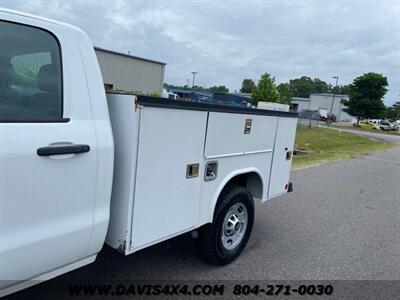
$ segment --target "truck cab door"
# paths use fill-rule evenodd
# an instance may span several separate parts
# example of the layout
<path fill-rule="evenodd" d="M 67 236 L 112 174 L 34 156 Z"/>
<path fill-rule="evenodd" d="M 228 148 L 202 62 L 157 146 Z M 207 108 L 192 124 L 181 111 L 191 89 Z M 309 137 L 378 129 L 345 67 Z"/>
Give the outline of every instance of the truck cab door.
<path fill-rule="evenodd" d="M 85 85 L 80 86 L 73 78 L 81 78 L 82 69 L 72 69 L 71 56 L 75 56 L 79 63 L 79 51 L 76 45 L 77 53 L 69 53 L 67 46 L 68 32 L 63 37 L 56 24 L 14 14 L 0 11 L 0 213 L 0 291 L 26 280 L 48 279 L 78 266 L 89 263 L 95 259 L 92 244 L 94 233 L 94 215 L 96 192 L 97 144 L 94 123 L 91 117 L 88 97 L 84 98 Z M 72 89 L 77 90 L 81 95 L 73 95 Z M 108 208 L 104 208 L 104 216 L 108 216 Z M 98 249 L 103 245 L 100 239 Z"/>

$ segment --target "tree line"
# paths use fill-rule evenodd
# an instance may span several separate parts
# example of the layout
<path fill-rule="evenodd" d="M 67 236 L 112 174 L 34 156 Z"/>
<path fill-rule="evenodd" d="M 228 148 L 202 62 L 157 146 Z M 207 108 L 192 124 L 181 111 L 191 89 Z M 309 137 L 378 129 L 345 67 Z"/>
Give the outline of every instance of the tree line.
<path fill-rule="evenodd" d="M 349 100 L 342 101 L 344 107 L 344 111 L 357 119 L 357 123 L 361 118 L 386 118 L 397 121 L 400 117 L 400 100 L 389 107 L 385 107 L 383 99 L 388 90 L 388 82 L 387 77 L 379 73 L 369 72 L 355 78 L 351 84 L 334 86 L 320 79 L 303 76 L 299 78 L 292 79 L 285 83 L 275 84 L 275 78 L 268 73 L 263 73 L 257 83 L 248 78 L 243 80 L 240 92 L 251 94 L 252 104 L 256 106 L 259 101 L 277 102 L 285 104 L 290 104 L 293 97 L 298 97 L 307 98 L 313 93 L 327 93 L 344 94 L 349 96 Z M 207 88 L 199 86 L 194 86 L 191 90 L 199 92 L 224 93 L 228 93 L 229 89 L 225 86 L 221 85 Z M 164 88 L 190 89 L 190 86 L 177 86 L 164 84 Z"/>
<path fill-rule="evenodd" d="M 219 93 L 228 93 L 229 91 L 229 89 L 225 86 L 224 85 L 214 86 L 207 88 L 200 86 L 189 87 L 188 85 L 181 86 L 164 83 L 164 88 L 169 89 L 181 89 L 185 90 L 189 89 L 192 90 L 196 92 L 200 92 Z"/>
<path fill-rule="evenodd" d="M 297 97 L 308 98 L 313 93 L 325 93 L 348 94 L 349 90 L 349 85 L 333 86 L 318 78 L 311 78 L 307 76 L 303 76 L 299 78 L 292 79 L 287 82 L 276 85 L 275 78 L 268 73 L 264 73 L 261 77 L 257 84 L 251 79 L 244 79 L 240 91 L 243 93 L 248 93 L 252 94 L 253 103 L 255 104 L 259 101 L 279 102 L 281 103 L 290 104 L 292 97 Z"/>
<path fill-rule="evenodd" d="M 256 105 L 260 101 L 277 102 L 287 104 L 291 104 L 291 97 L 298 97 L 307 98 L 313 93 L 327 93 L 344 94 L 349 96 L 349 100 L 343 100 L 344 111 L 357 119 L 357 126 L 360 119 L 365 118 L 371 119 L 374 118 L 386 118 L 397 121 L 400 117 L 400 100 L 389 107 L 385 107 L 383 99 L 388 90 L 388 80 L 384 75 L 372 72 L 369 72 L 355 78 L 351 84 L 347 85 L 333 86 L 317 78 L 312 78 L 305 76 L 291 80 L 285 83 L 275 84 L 275 78 L 268 73 L 262 74 L 260 79 L 257 84 L 251 79 L 243 79 L 241 92 L 251 94 L 253 104 Z"/>

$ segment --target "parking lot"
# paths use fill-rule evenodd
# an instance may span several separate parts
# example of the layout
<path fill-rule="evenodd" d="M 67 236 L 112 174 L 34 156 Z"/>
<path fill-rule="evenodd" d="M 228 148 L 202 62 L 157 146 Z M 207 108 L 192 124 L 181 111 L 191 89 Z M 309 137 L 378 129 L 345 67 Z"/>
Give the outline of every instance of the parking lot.
<path fill-rule="evenodd" d="M 233 263 L 224 267 L 216 267 L 205 264 L 197 256 L 194 242 L 190 235 L 185 235 L 143 250 L 133 255 L 125 257 L 105 246 L 95 263 L 45 283 L 13 295 L 12 298 L 42 297 L 52 299 L 57 287 L 71 281 L 82 280 L 122 280 L 132 282 L 144 280 L 311 280 L 400 280 L 400 234 L 400 191 L 398 181 L 400 177 L 400 148 L 394 148 L 387 151 L 346 161 L 337 162 L 313 168 L 293 172 L 294 192 L 286 196 L 272 200 L 264 205 L 258 205 L 254 231 L 247 248 L 241 257 Z"/>

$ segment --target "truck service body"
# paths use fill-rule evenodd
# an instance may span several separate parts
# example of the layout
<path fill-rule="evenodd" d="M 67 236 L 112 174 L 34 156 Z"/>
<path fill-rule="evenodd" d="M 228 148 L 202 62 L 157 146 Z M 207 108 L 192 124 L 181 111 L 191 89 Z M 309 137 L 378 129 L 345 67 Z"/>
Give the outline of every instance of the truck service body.
<path fill-rule="evenodd" d="M 220 265 L 229 263 L 241 253 L 250 235 L 254 218 L 253 198 L 262 202 L 283 195 L 292 188 L 289 180 L 297 117 L 295 113 L 205 104 L 151 97 L 114 93 L 105 94 L 100 71 L 92 43 L 84 32 L 73 26 L 47 19 L 0 8 L 0 148 L 0 297 L 62 274 L 93 262 L 105 243 L 127 255 L 174 236 L 197 229 L 200 234 L 201 248 L 207 261 Z"/>

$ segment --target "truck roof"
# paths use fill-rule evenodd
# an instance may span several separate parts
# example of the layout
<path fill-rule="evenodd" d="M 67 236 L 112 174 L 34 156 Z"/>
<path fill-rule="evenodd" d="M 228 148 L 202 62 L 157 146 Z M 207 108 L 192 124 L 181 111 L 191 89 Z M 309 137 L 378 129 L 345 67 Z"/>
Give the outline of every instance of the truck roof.
<path fill-rule="evenodd" d="M 43 21 L 57 25 L 61 27 L 68 28 L 78 32 L 86 34 L 82 29 L 76 26 L 66 23 L 58 21 L 44 17 L 31 14 L 18 11 L 0 7 L 0 12 L 11 14 L 18 16 L 27 17 L 36 20 Z"/>

